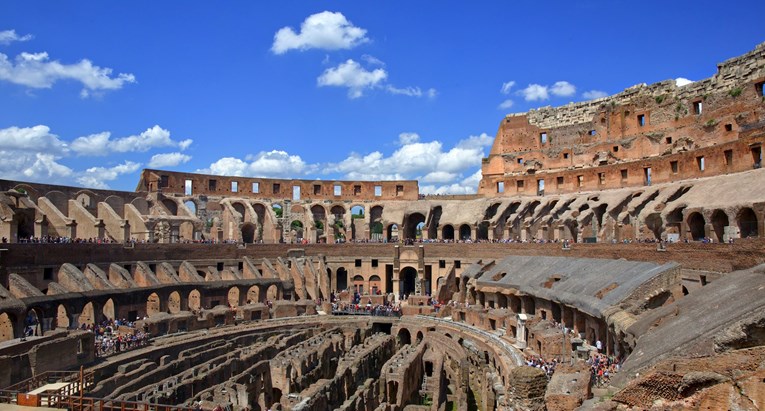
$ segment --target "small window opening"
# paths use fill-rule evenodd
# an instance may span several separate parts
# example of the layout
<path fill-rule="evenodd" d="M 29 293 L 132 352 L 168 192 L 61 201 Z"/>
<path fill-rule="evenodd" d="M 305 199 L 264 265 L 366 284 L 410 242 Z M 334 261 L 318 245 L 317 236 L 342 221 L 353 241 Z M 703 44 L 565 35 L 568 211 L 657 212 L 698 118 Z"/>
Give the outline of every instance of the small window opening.
<path fill-rule="evenodd" d="M 313 187 L 313 194 L 316 195 L 321 195 L 321 185 L 319 184 L 314 184 Z"/>
<path fill-rule="evenodd" d="M 702 114 L 703 108 L 703 106 L 702 101 L 697 101 L 693 103 L 693 113 L 697 115 Z"/>
<path fill-rule="evenodd" d="M 545 182 L 544 179 L 538 179 L 537 182 L 537 195 L 541 195 L 540 196 L 544 195 Z"/>
<path fill-rule="evenodd" d="M 161 175 L 160 177 L 159 188 L 164 188 L 169 187 L 169 176 L 165 175 Z"/>
<path fill-rule="evenodd" d="M 732 131 L 733 127 L 732 129 L 732 124 L 725 124 L 725 126 L 724 127 L 726 132 L 728 132 Z"/>
<path fill-rule="evenodd" d="M 361 185 L 354 185 L 353 192 L 354 196 L 357 196 L 361 194 Z"/>
<path fill-rule="evenodd" d="M 596 134 L 596 130 L 592 129 L 593 130 L 590 130 L 588 134 L 591 136 L 595 136 Z"/>
<path fill-rule="evenodd" d="M 623 180 L 627 180 L 628 176 L 628 170 L 626 169 L 622 169 L 621 172 L 621 179 Z"/>
<path fill-rule="evenodd" d="M 279 194 L 280 192 L 280 184 L 278 183 L 273 183 L 272 190 L 274 195 L 275 194 Z"/>
<path fill-rule="evenodd" d="M 599 172 L 598 175 L 599 183 L 600 185 L 604 185 L 605 183 L 605 173 L 603 172 Z"/>
<path fill-rule="evenodd" d="M 232 181 L 231 184 L 231 192 L 238 192 L 238 182 L 236 181 Z"/>
<path fill-rule="evenodd" d="M 461 261 L 459 260 L 455 260 L 454 263 L 455 268 L 461 268 Z"/>
<path fill-rule="evenodd" d="M 765 82 L 760 82 L 755 84 L 755 88 L 757 95 L 761 97 L 764 96 L 765 96 Z"/>
<path fill-rule="evenodd" d="M 646 125 L 646 119 L 644 114 L 641 114 L 637 116 L 637 121 L 639 126 L 642 127 Z"/>
<path fill-rule="evenodd" d="M 583 185 L 584 180 L 584 176 L 582 175 L 578 175 L 577 177 L 577 181 L 578 187 L 582 187 Z"/>
<path fill-rule="evenodd" d="M 333 186 L 333 195 L 336 196 L 340 196 L 342 193 L 342 186 L 337 184 Z"/>
<path fill-rule="evenodd" d="M 375 197 L 379 197 L 382 196 L 382 186 L 378 185 L 374 186 L 374 195 Z"/>
<path fill-rule="evenodd" d="M 540 132 L 540 140 L 541 144 L 546 144 L 548 141 L 548 137 L 546 132 L 542 132 L 541 134 Z"/>
<path fill-rule="evenodd" d="M 672 137 L 666 137 L 665 140 L 666 144 L 672 144 Z"/>
<path fill-rule="evenodd" d="M 193 185 L 192 180 L 188 179 L 186 181 L 185 179 L 184 190 L 184 194 L 188 196 L 193 194 L 193 190 L 192 189 Z"/>
<path fill-rule="evenodd" d="M 704 156 L 700 156 L 696 157 L 697 164 L 699 171 L 704 171 L 705 169 L 705 160 Z"/>
<path fill-rule="evenodd" d="M 563 153 L 563 157 L 564 159 L 568 159 L 569 157 L 569 153 Z"/>
<path fill-rule="evenodd" d="M 51 267 L 48 267 L 44 268 L 43 276 L 43 280 L 52 280 L 53 278 L 53 268 Z"/>
<path fill-rule="evenodd" d="M 556 179 L 556 185 L 559 186 L 563 185 L 564 183 L 564 177 L 562 176 L 558 176 Z"/>
<path fill-rule="evenodd" d="M 299 201 L 301 198 L 301 187 L 296 185 L 294 186 L 293 187 L 293 201 Z"/>
<path fill-rule="evenodd" d="M 213 191 L 217 190 L 217 180 L 213 179 L 210 179 L 208 182 L 208 189 L 209 191 Z"/>
<path fill-rule="evenodd" d="M 360 259 L 355 259 L 355 267 L 361 267 L 362 265 L 362 260 Z"/>
<path fill-rule="evenodd" d="M 503 193 L 504 191 L 504 182 L 497 182 L 497 193 Z"/>
<path fill-rule="evenodd" d="M 613 152 L 617 152 L 619 151 L 619 147 L 617 146 L 613 146 L 612 148 Z"/>
<path fill-rule="evenodd" d="M 523 158 L 519 157 L 517 160 L 518 164 L 523 164 L 524 161 Z"/>
<path fill-rule="evenodd" d="M 446 268 L 446 264 L 445 260 L 439 260 L 439 268 Z"/>
<path fill-rule="evenodd" d="M 521 191 L 524 187 L 524 180 L 517 180 L 516 183 L 517 190 Z"/>
<path fill-rule="evenodd" d="M 733 164 L 733 151 L 729 149 L 730 150 L 725 150 L 724 153 L 725 165 L 728 166 L 732 166 Z"/>
<path fill-rule="evenodd" d="M 257 182 L 253 182 L 252 185 L 252 193 L 259 193 L 259 183 Z"/>
<path fill-rule="evenodd" d="M 751 148 L 751 150 L 753 161 L 753 167 L 756 169 L 761 167 L 762 159 L 761 148 L 760 146 L 756 146 Z"/>
<path fill-rule="evenodd" d="M 219 272 L 224 270 L 224 263 L 222 262 L 218 262 L 216 266 L 217 271 L 219 271 Z"/>
<path fill-rule="evenodd" d="M 378 263 L 379 264 L 377 259 L 372 259 L 371 262 L 371 267 L 376 268 L 374 267 L 378 267 Z"/>
<path fill-rule="evenodd" d="M 403 185 L 396 185 L 396 196 L 402 196 L 404 192 L 404 188 Z"/>
<path fill-rule="evenodd" d="M 678 172 L 678 161 L 676 160 L 670 162 L 671 170 L 673 174 L 677 174 Z"/>

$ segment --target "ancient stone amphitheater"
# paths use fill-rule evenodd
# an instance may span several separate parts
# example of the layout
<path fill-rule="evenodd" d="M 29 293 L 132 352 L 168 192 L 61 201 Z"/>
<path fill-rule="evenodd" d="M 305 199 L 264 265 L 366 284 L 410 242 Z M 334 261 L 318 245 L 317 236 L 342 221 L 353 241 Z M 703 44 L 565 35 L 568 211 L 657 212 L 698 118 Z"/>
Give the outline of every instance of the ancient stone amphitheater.
<path fill-rule="evenodd" d="M 134 193 L 0 181 L 0 403 L 81 410 L 170 410 L 174 409 L 291 410 L 721 409 L 765 409 L 765 172 L 761 167 L 765 125 L 765 42 L 751 52 L 719 64 L 715 76 L 679 88 L 674 81 L 637 85 L 611 97 L 554 108 L 548 107 L 502 118 L 490 155 L 482 163 L 483 177 L 475 196 L 420 196 L 417 181 L 306 181 L 204 175 L 145 169 Z"/>

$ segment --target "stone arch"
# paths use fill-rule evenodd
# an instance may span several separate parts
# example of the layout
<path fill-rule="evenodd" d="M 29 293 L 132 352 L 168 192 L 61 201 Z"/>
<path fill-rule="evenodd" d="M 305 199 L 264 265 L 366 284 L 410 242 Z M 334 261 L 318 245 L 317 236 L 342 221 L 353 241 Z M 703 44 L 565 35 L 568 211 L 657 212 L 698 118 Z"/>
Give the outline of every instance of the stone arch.
<path fill-rule="evenodd" d="M 40 308 L 36 307 L 30 307 L 27 311 L 25 323 L 25 332 L 28 324 L 34 324 L 30 326 L 32 326 L 31 335 L 36 336 L 43 336 L 43 319 L 44 317 L 43 312 Z"/>
<path fill-rule="evenodd" d="M 131 205 L 137 209 L 139 213 L 143 215 L 147 215 L 150 214 L 149 205 L 148 201 L 144 198 L 139 197 L 134 199 L 130 202 Z"/>
<path fill-rule="evenodd" d="M 81 191 L 76 194 L 75 201 L 81 204 L 85 208 L 92 211 L 95 205 L 95 202 L 92 196 L 92 193 L 86 192 Z"/>
<path fill-rule="evenodd" d="M 202 306 L 202 298 L 201 293 L 195 289 L 189 292 L 188 301 L 188 306 L 190 310 L 200 310 Z"/>
<path fill-rule="evenodd" d="M 256 230 L 256 226 L 253 224 L 248 222 L 243 224 L 241 230 L 241 234 L 243 243 L 251 244 L 255 242 Z"/>
<path fill-rule="evenodd" d="M 66 329 L 70 328 L 70 320 L 67 307 L 63 304 L 59 304 L 57 308 L 57 316 L 56 318 L 57 328 L 66 328 Z"/>
<path fill-rule="evenodd" d="M 303 222 L 298 219 L 296 219 L 290 222 L 290 231 L 295 233 L 295 239 L 300 240 L 303 238 L 304 228 Z"/>
<path fill-rule="evenodd" d="M 113 211 L 121 217 L 124 218 L 124 207 L 125 203 L 123 198 L 113 195 L 108 197 L 103 201 L 111 207 Z"/>
<path fill-rule="evenodd" d="M 718 242 L 722 242 L 724 237 L 724 233 L 725 227 L 729 225 L 729 220 L 727 214 L 723 210 L 717 209 L 712 213 L 711 221 L 715 237 Z"/>
<path fill-rule="evenodd" d="M 181 311 L 183 311 L 184 307 L 182 307 L 181 296 L 178 291 L 174 291 L 169 294 L 168 299 L 168 311 L 172 314 L 176 314 Z"/>
<path fill-rule="evenodd" d="M 353 284 L 353 289 L 354 293 L 357 293 L 361 295 L 364 295 L 365 290 L 364 283 L 365 283 L 364 278 L 360 275 L 355 275 L 352 280 Z"/>
<path fill-rule="evenodd" d="M 146 306 L 146 310 L 147 316 L 151 317 L 153 315 L 157 314 L 161 312 L 161 304 L 159 295 L 154 292 L 148 296 Z"/>
<path fill-rule="evenodd" d="M 371 223 L 372 222 L 382 222 L 382 217 L 384 209 L 382 205 L 376 205 L 371 208 L 369 214 Z"/>
<path fill-rule="evenodd" d="M 459 240 L 463 240 L 471 239 L 472 235 L 471 230 L 471 228 L 469 224 L 461 224 L 459 230 Z"/>
<path fill-rule="evenodd" d="M 397 241 L 399 238 L 399 229 L 397 224 L 393 223 L 394 224 L 390 224 L 387 228 L 387 240 L 390 241 Z"/>
<path fill-rule="evenodd" d="M 399 348 L 405 345 L 411 344 L 411 335 L 408 329 L 404 328 L 400 328 L 397 334 L 397 340 Z"/>
<path fill-rule="evenodd" d="M 345 207 L 341 205 L 333 205 L 330 210 L 330 214 L 334 216 L 336 219 L 340 220 L 344 220 L 344 218 L 346 211 Z"/>
<path fill-rule="evenodd" d="M 414 239 L 422 237 L 422 228 L 424 227 L 425 217 L 423 214 L 415 212 L 409 215 L 405 218 L 404 227 L 404 239 Z"/>
<path fill-rule="evenodd" d="M 237 286 L 233 286 L 228 290 L 227 297 L 227 301 L 229 306 L 233 307 L 237 307 L 239 306 L 240 296 L 240 291 L 238 287 Z"/>
<path fill-rule="evenodd" d="M 267 288 L 266 295 L 266 299 L 269 301 L 275 301 L 279 299 L 279 292 L 278 287 L 276 284 L 272 284 Z"/>
<path fill-rule="evenodd" d="M 422 331 L 418 331 L 416 335 L 416 342 L 419 343 L 423 340 L 424 335 L 423 335 Z"/>
<path fill-rule="evenodd" d="M 66 216 L 70 215 L 69 214 L 68 207 L 68 203 L 69 197 L 61 191 L 52 191 L 45 194 L 45 196 L 60 212 Z"/>
<path fill-rule="evenodd" d="M 236 202 L 232 202 L 231 205 L 234 210 L 238 213 L 240 214 L 241 220 L 241 221 L 245 221 L 246 217 L 246 209 L 243 203 L 238 201 Z"/>
<path fill-rule="evenodd" d="M 247 300 L 246 300 L 248 304 L 254 304 L 260 302 L 260 290 L 259 286 L 255 285 L 249 288 L 247 292 Z"/>
<path fill-rule="evenodd" d="M 664 230 L 664 225 L 660 213 L 651 213 L 646 217 L 645 222 L 646 226 L 653 234 L 655 239 L 660 239 Z"/>
<path fill-rule="evenodd" d="M 536 306 L 534 298 L 530 296 L 523 296 L 522 298 L 521 296 L 522 305 L 522 309 L 525 314 L 535 315 L 535 306 Z"/>
<path fill-rule="evenodd" d="M 12 340 L 17 337 L 15 330 L 15 325 L 17 322 L 16 316 L 8 312 L 0 313 L 0 341 L 7 341 Z"/>
<path fill-rule="evenodd" d="M 178 214 L 178 208 L 177 203 L 173 200 L 166 198 L 161 201 L 161 202 L 171 215 L 177 216 Z"/>
<path fill-rule="evenodd" d="M 758 220 L 756 215 L 754 211 L 750 208 L 746 207 L 741 209 L 738 213 L 736 218 L 739 229 L 740 236 L 741 238 L 754 237 L 758 237 Z"/>
<path fill-rule="evenodd" d="M 283 215 L 283 208 L 281 204 L 279 203 L 275 203 L 271 204 L 271 209 L 273 212 L 276 218 L 281 218 Z"/>
<path fill-rule="evenodd" d="M 442 227 L 442 239 L 445 240 L 454 240 L 454 226 L 448 224 Z"/>
<path fill-rule="evenodd" d="M 516 295 L 509 295 L 508 297 L 509 303 L 509 307 L 512 312 L 517 314 L 522 312 L 521 311 L 521 302 L 520 298 Z"/>
<path fill-rule="evenodd" d="M 265 215 L 267 214 L 267 210 L 266 206 L 262 203 L 258 202 L 252 202 L 251 205 L 256 215 L 254 218 L 255 218 L 260 226 L 262 226 L 264 222 Z"/>
<path fill-rule="evenodd" d="M 703 216 L 698 212 L 692 212 L 688 217 L 687 222 L 691 236 L 693 240 L 702 240 L 705 236 L 705 221 Z"/>
<path fill-rule="evenodd" d="M 78 322 L 77 326 L 94 324 L 99 322 L 99 318 L 97 316 L 98 311 L 94 304 L 91 300 L 83 306 L 82 311 L 78 318 Z"/>
<path fill-rule="evenodd" d="M 417 270 L 413 267 L 407 266 L 402 268 L 399 274 L 400 288 L 400 295 L 413 295 L 415 292 L 417 277 Z"/>

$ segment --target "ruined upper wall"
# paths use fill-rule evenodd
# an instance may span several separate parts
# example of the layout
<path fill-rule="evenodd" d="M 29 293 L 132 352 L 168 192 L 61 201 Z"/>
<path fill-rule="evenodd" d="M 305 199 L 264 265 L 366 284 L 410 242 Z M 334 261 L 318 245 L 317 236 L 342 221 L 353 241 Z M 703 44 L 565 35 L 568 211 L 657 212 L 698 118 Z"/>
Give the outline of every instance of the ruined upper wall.
<path fill-rule="evenodd" d="M 417 200 L 419 195 L 418 181 L 337 181 L 255 178 L 198 174 L 144 169 L 136 191 L 161 192 L 165 194 L 194 195 L 232 195 L 260 199 L 295 200 L 351 200 L 355 201 L 406 200 Z M 295 192 L 299 194 L 296 199 Z"/>
<path fill-rule="evenodd" d="M 765 80 L 765 42 L 749 53 L 718 64 L 718 72 L 712 77 L 683 86 L 677 86 L 673 79 L 649 85 L 639 84 L 609 97 L 557 107 L 547 107 L 507 116 L 501 121 L 490 155 L 482 163 L 483 178 L 478 193 L 485 196 L 501 195 L 502 183 L 512 184 L 526 176 L 544 180 L 546 173 L 555 173 L 549 179 L 562 189 L 554 192 L 576 192 L 581 185 L 568 183 L 578 178 L 579 169 L 605 166 L 624 165 L 624 169 L 633 169 L 631 163 L 641 162 L 642 169 L 665 165 L 656 162 L 664 157 L 697 150 L 741 141 L 745 147 L 759 147 L 765 127 L 765 106 L 763 102 L 763 84 Z M 761 154 L 758 148 L 745 152 L 734 152 L 733 157 L 754 159 L 745 166 L 739 162 L 731 169 L 730 156 L 712 159 L 707 157 L 701 171 L 692 166 L 675 168 L 669 181 L 695 177 L 709 165 L 723 173 L 742 171 L 760 165 Z M 625 174 L 618 171 L 602 176 L 604 186 L 620 186 Z M 718 174 L 708 170 L 703 175 Z M 637 184 L 650 183 L 649 178 Z"/>

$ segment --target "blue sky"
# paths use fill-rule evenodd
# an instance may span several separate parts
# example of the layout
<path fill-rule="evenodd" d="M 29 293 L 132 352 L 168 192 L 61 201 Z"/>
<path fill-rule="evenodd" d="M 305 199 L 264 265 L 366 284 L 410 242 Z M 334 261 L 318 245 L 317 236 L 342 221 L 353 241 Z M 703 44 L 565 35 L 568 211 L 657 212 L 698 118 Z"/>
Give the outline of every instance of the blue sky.
<path fill-rule="evenodd" d="M 3 1 L 0 5 L 0 178 L 133 191 L 141 169 L 148 167 L 190 172 L 303 179 L 419 179 L 422 193 L 473 193 L 480 177 L 480 159 L 487 154 L 500 121 L 505 114 L 616 93 L 635 84 L 680 78 L 697 80 L 714 75 L 717 63 L 751 50 L 765 39 L 765 1 L 741 1 L 726 10 L 718 1 L 629 2 L 615 1 L 570 2 L 344 1 L 277 2 L 271 1 L 213 3 L 198 1 L 71 2 Z"/>

